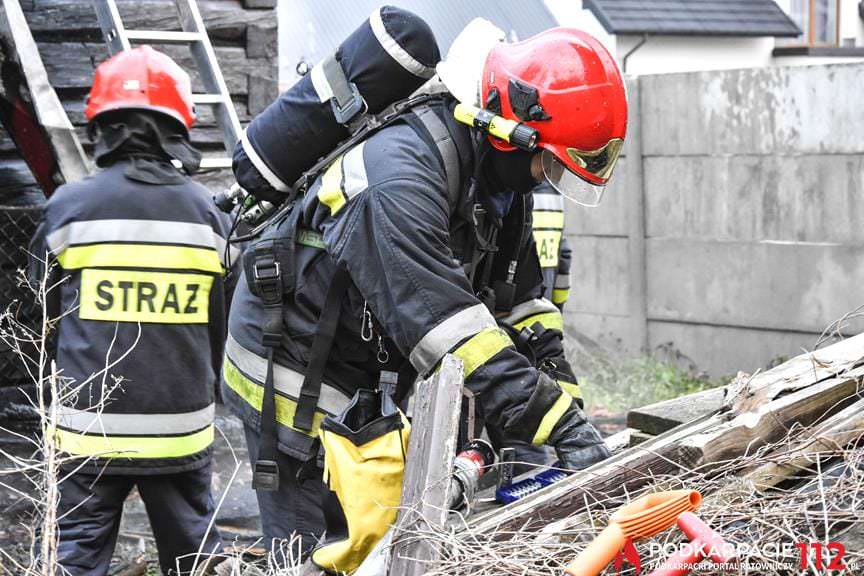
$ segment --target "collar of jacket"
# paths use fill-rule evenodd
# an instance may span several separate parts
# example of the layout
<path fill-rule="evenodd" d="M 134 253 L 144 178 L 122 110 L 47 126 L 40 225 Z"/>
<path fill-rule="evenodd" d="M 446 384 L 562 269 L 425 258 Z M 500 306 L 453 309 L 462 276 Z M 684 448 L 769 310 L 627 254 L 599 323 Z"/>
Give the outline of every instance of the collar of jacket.
<path fill-rule="evenodd" d="M 188 177 L 180 172 L 173 164 L 160 157 L 145 155 L 131 155 L 125 159 L 128 163 L 124 171 L 124 175 L 131 180 L 146 184 L 157 185 L 174 185 L 183 184 L 188 181 Z"/>

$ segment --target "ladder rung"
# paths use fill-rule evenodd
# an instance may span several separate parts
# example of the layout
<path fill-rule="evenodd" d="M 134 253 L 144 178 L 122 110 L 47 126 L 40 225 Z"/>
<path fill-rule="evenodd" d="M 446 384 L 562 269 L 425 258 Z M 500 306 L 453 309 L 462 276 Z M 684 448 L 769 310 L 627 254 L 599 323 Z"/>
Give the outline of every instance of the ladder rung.
<path fill-rule="evenodd" d="M 225 103 L 225 96 L 218 94 L 210 94 L 200 93 L 198 94 L 193 94 L 193 103 L 197 104 L 208 105 L 214 105 L 221 104 Z"/>
<path fill-rule="evenodd" d="M 232 164 L 232 158 L 202 158 L 200 166 L 201 169 L 214 169 L 231 168 Z"/>
<path fill-rule="evenodd" d="M 195 32 L 175 31 L 145 30 L 126 30 L 125 35 L 131 41 L 138 41 L 153 42 L 163 44 L 188 44 L 200 41 L 202 37 L 200 33 Z"/>

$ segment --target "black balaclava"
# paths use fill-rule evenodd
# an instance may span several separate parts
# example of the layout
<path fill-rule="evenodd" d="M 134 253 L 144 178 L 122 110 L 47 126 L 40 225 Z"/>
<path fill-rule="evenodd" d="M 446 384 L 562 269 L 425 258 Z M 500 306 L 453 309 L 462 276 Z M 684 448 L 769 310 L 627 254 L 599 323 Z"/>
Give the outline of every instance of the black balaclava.
<path fill-rule="evenodd" d="M 187 129 L 171 116 L 146 110 L 125 109 L 100 114 L 88 125 L 88 132 L 95 145 L 94 155 L 97 165 L 101 167 L 109 166 L 121 160 L 129 160 L 130 164 L 125 173 L 129 178 L 152 184 L 179 183 L 185 178 L 170 164 L 171 160 L 178 160 L 187 174 L 193 174 L 200 166 L 201 153 L 190 144 Z"/>
<path fill-rule="evenodd" d="M 491 147 L 485 160 L 484 173 L 486 188 L 489 194 L 489 198 L 497 213 L 498 217 L 503 217 L 509 210 L 515 194 L 528 194 L 537 184 L 531 173 L 531 164 L 533 153 L 520 150 L 503 152 Z"/>

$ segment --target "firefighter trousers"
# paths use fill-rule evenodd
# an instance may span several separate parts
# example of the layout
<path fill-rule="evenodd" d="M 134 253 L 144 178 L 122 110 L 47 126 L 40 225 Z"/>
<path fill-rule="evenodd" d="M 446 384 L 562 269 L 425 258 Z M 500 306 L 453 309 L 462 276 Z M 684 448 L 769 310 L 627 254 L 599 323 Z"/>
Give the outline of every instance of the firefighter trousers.
<path fill-rule="evenodd" d="M 308 464 L 279 451 L 277 461 L 279 469 L 279 488 L 275 491 L 256 491 L 259 506 L 263 534 L 268 549 L 278 551 L 280 546 L 285 546 L 292 536 L 299 536 L 302 555 L 305 560 L 311 550 L 319 541 L 325 530 L 323 506 L 326 487 L 322 480 L 322 471 L 312 463 Z M 253 467 L 258 458 L 260 443 L 260 434 L 248 425 L 244 427 L 249 455 Z M 282 555 L 277 552 L 276 556 L 277 560 Z M 295 554 L 297 544 L 293 544 Z"/>
<path fill-rule="evenodd" d="M 195 561 L 194 557 L 206 535 L 202 551 L 206 553 L 221 552 L 222 543 L 215 526 L 207 534 L 207 529 L 215 509 L 211 491 L 211 465 L 197 470 L 173 474 L 144 476 L 73 474 L 60 484 L 58 560 L 61 566 L 72 576 L 104 576 L 108 571 L 118 535 L 124 502 L 132 489 L 136 486 L 145 506 L 156 542 L 161 570 L 165 576 L 177 574 L 178 562 L 181 574 L 189 574 Z"/>

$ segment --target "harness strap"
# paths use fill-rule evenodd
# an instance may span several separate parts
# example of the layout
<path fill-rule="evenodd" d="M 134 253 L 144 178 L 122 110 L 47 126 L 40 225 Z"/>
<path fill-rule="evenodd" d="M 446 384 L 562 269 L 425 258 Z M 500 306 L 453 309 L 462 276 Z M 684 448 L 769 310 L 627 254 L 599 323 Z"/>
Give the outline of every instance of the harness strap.
<path fill-rule="evenodd" d="M 282 332 L 282 272 L 278 256 L 278 249 L 274 240 L 266 239 L 255 243 L 251 249 L 250 282 L 255 292 L 261 299 L 264 305 L 265 317 L 262 333 L 262 344 L 267 348 L 267 370 L 262 400 L 260 429 L 261 443 L 253 474 L 253 490 L 276 491 L 279 485 L 279 473 L 277 461 L 278 447 L 275 389 L 273 370 L 273 350 L 280 343 Z"/>
<path fill-rule="evenodd" d="M 434 142 L 442 159 L 447 179 L 449 203 L 451 207 L 456 207 L 460 191 L 460 157 L 453 137 L 445 124 L 435 112 L 432 107 L 423 107 L 414 111 L 415 116 L 420 120 Z"/>
<path fill-rule="evenodd" d="M 325 303 L 317 323 L 315 335 L 310 353 L 310 359 L 298 400 L 292 427 L 308 431 L 312 429 L 315 410 L 317 406 L 323 379 L 324 369 L 332 346 L 339 320 L 342 300 L 349 286 L 350 277 L 347 270 L 343 267 L 339 267 L 336 271 L 327 292 Z"/>

